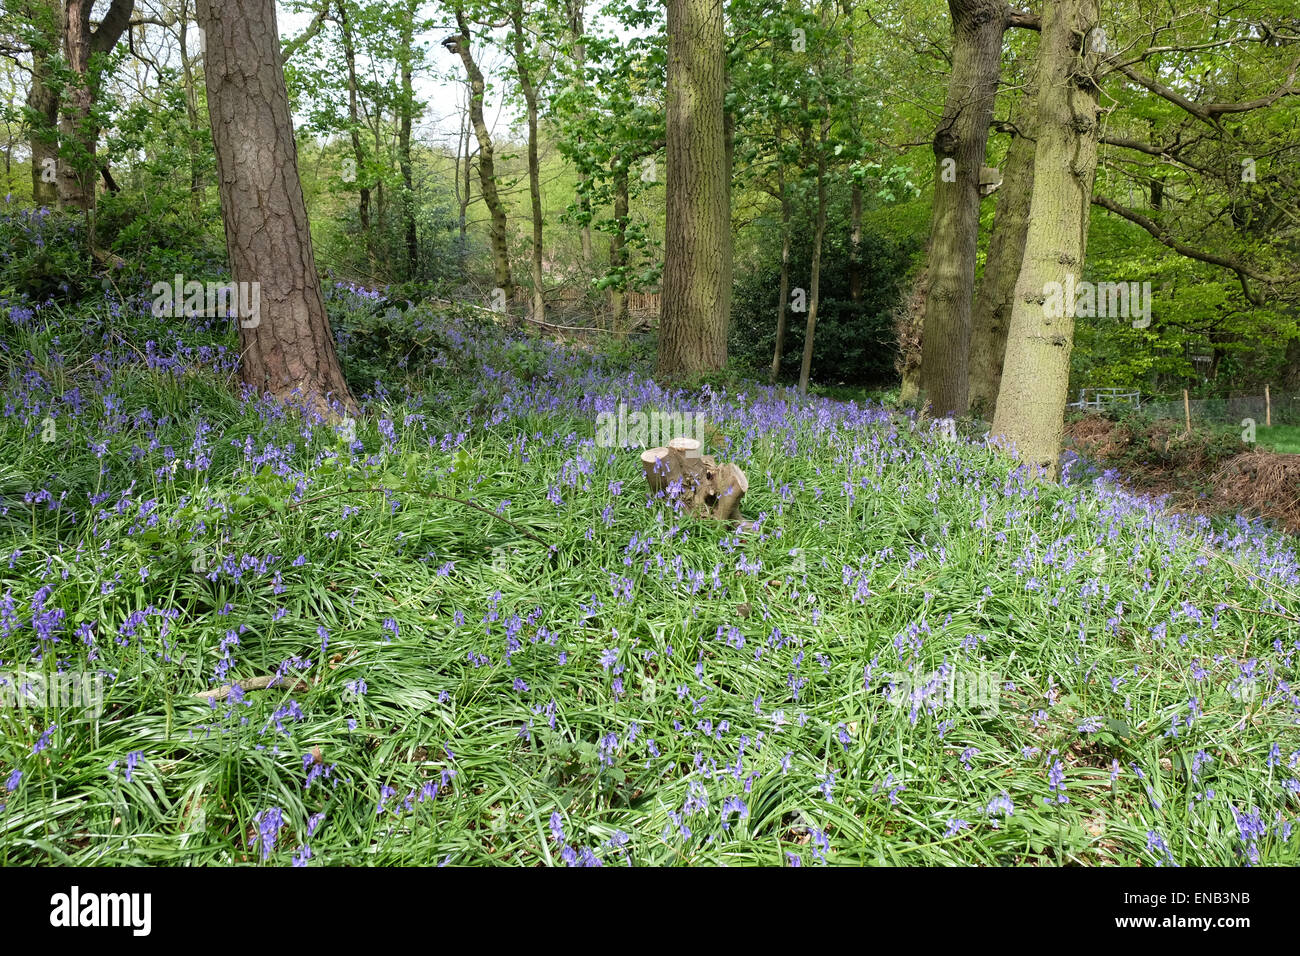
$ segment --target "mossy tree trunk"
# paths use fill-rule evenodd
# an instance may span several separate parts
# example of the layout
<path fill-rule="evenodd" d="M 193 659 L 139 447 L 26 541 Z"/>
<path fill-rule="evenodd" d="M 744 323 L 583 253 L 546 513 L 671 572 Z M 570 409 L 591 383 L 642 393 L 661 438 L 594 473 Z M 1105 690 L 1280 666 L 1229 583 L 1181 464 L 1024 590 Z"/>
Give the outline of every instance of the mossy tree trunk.
<path fill-rule="evenodd" d="M 993 437 L 1012 445 L 1020 459 L 1046 477 L 1056 477 L 1067 393 L 1074 326 L 1074 304 L 1066 301 L 1059 317 L 1048 304 L 1049 282 L 1065 286 L 1070 275 L 1077 284 L 1082 275 L 1096 166 L 1099 129 L 1098 92 L 1094 75 L 1098 58 L 1087 42 L 1098 18 L 1098 0 L 1063 0 L 1045 6 L 1039 56 L 1038 139 L 1035 155 L 1035 177 L 1024 256 L 1013 299 L 1004 364 L 992 429 Z"/>
<path fill-rule="evenodd" d="M 1024 256 L 1034 178 L 1035 133 L 1032 106 L 1021 120 L 1008 150 L 984 270 L 977 287 L 973 309 L 969 367 L 970 410 L 986 420 L 992 420 L 1000 385 L 1009 323 L 1015 290 Z"/>
<path fill-rule="evenodd" d="M 921 303 L 921 360 L 918 383 L 935 414 L 965 414 L 968 403 L 967 363 L 970 341 L 971 306 L 979 234 L 980 180 L 999 77 L 1003 34 L 1009 23 L 1009 7 L 1001 0 L 949 0 L 954 40 L 952 69 L 944 110 L 933 139 L 936 170 L 927 266 L 917 293 Z"/>

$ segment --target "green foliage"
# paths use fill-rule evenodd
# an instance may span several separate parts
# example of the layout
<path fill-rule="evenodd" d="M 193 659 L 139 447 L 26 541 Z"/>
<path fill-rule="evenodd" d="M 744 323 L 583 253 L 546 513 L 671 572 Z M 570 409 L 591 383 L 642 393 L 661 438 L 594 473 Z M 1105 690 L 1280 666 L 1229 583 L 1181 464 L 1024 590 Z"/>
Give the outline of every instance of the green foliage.
<path fill-rule="evenodd" d="M 33 301 L 55 298 L 65 302 L 78 300 L 97 284 L 86 243 L 84 218 L 55 210 L 23 208 L 4 200 L 0 205 L 0 292 L 15 292 Z"/>
<path fill-rule="evenodd" d="M 861 239 L 862 297 L 857 303 L 850 298 L 847 202 L 833 204 L 823 248 L 819 310 L 813 352 L 813 376 L 818 382 L 878 386 L 893 382 L 897 347 L 893 321 L 902 283 L 920 246 L 920 238 L 885 234 L 865 227 Z M 736 271 L 729 353 L 737 365 L 765 378 L 774 354 L 781 246 L 778 221 L 765 219 L 755 248 Z M 780 380 L 797 380 L 801 360 L 807 313 L 787 311 L 787 324 Z M 793 237 L 790 267 L 790 288 L 808 289 L 811 261 L 811 229 L 806 218 L 800 217 Z"/>

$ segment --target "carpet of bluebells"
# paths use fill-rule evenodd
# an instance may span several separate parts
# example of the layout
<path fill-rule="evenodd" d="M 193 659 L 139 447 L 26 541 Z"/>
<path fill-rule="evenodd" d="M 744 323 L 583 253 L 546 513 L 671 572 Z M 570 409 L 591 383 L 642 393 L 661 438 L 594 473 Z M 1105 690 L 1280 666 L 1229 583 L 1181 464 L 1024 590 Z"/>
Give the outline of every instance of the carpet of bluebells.
<path fill-rule="evenodd" d="M 76 310 L 14 296 L 0 302 L 0 439 L 0 863 L 599 865 L 655 864 L 1296 865 L 1300 853 L 1293 825 L 1300 803 L 1300 569 L 1295 540 L 1257 523 L 1175 515 L 1076 460 L 1064 485 L 1036 483 L 973 435 L 951 441 L 929 423 L 875 405 L 832 402 L 759 386 L 663 391 L 636 357 L 532 339 L 474 314 L 387 302 L 380 293 L 335 285 L 328 300 L 347 367 L 379 341 L 414 343 L 388 363 L 391 378 L 359 387 L 365 415 L 337 422 L 239 390 L 230 323 L 151 317 L 147 292 L 124 294 L 119 283 Z M 627 408 L 705 413 L 707 451 L 745 468 L 751 483 L 741 507 L 753 530 L 696 519 L 647 494 L 637 450 L 597 446 L 597 415 Z M 97 691 L 94 701 L 51 699 L 61 674 Z"/>

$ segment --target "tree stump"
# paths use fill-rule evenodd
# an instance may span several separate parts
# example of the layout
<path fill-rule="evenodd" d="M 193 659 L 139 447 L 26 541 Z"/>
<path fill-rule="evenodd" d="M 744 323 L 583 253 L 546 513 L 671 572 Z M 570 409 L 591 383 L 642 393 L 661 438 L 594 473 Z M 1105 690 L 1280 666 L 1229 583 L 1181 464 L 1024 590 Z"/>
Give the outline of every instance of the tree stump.
<path fill-rule="evenodd" d="M 699 441 L 688 438 L 674 438 L 667 446 L 648 449 L 641 456 L 644 476 L 650 489 L 680 504 L 696 516 L 725 521 L 739 519 L 738 504 L 748 488 L 748 479 L 742 469 L 730 463 L 718 464 L 713 457 L 701 454 Z"/>

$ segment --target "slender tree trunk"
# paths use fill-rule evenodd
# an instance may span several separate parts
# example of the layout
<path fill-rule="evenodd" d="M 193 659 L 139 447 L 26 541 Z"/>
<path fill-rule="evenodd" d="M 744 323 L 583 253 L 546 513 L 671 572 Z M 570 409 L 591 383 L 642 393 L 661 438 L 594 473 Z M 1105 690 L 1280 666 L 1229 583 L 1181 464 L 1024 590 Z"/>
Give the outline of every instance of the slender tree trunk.
<path fill-rule="evenodd" d="M 972 314 L 972 330 L 969 363 L 970 410 L 987 421 L 992 420 L 1001 380 L 1008 327 L 1016 286 L 1024 256 L 1034 178 L 1035 132 L 1031 105 L 1008 149 L 984 271 L 977 288 Z"/>
<path fill-rule="evenodd" d="M 629 324 L 628 303 L 625 269 L 628 263 L 626 245 L 627 218 L 629 211 L 629 181 L 628 164 L 621 155 L 615 158 L 613 170 L 614 227 L 610 240 L 610 269 L 620 272 L 619 281 L 610 287 L 611 329 L 619 336 L 625 335 Z"/>
<path fill-rule="evenodd" d="M 509 264 L 506 211 L 497 189 L 492 139 L 484 118 L 483 104 L 485 89 L 485 79 L 470 51 L 470 36 L 467 19 L 462 8 L 457 5 L 454 9 L 460 35 L 443 42 L 453 52 L 459 54 L 470 84 L 470 117 L 479 147 L 479 169 L 482 198 L 490 213 L 489 236 L 493 261 L 494 283 L 503 291 L 507 302 L 513 299 L 515 291 Z"/>
<path fill-rule="evenodd" d="M 189 46 L 189 33 L 188 4 L 183 4 L 178 19 L 179 52 L 182 68 L 181 76 L 183 84 L 188 128 L 187 132 L 190 180 L 190 192 L 189 203 L 192 218 L 197 221 L 201 214 L 201 203 L 203 188 L 201 171 L 200 124 L 194 62 Z"/>
<path fill-rule="evenodd" d="M 340 0 L 337 4 L 337 12 L 347 73 L 349 130 L 355 168 L 359 186 L 359 200 L 358 211 L 362 234 L 362 240 L 372 276 L 375 270 L 374 253 L 374 240 L 371 223 L 371 191 L 367 183 L 368 173 L 360 133 L 360 120 L 355 46 L 351 24 L 346 3 Z"/>
<path fill-rule="evenodd" d="M 528 132 L 527 153 L 532 226 L 532 250 L 531 259 L 532 281 L 532 308 L 534 321 L 545 322 L 544 276 L 543 271 L 543 216 L 540 192 L 540 174 L 538 152 L 538 112 L 536 87 L 528 62 L 524 41 L 523 0 L 515 0 L 511 8 L 513 32 L 513 48 L 517 74 L 526 107 Z"/>
<path fill-rule="evenodd" d="M 830 123 L 828 110 L 821 122 L 817 166 L 817 213 L 813 249 L 809 306 L 799 384 L 800 395 L 806 395 L 809 382 L 819 304 L 819 290 L 822 250 L 827 218 L 826 175 L 826 152 Z"/>
<path fill-rule="evenodd" d="M 579 87 L 585 87 L 585 73 L 586 53 L 584 17 L 585 9 L 585 0 L 565 0 L 568 27 L 573 43 L 573 55 L 575 72 Z M 594 260 L 592 228 L 590 224 L 591 204 L 589 196 L 584 192 L 579 191 L 578 204 L 583 216 L 583 225 L 580 233 L 582 262 L 583 269 L 590 269 Z M 582 143 L 582 137 L 578 136 L 578 142 Z"/>
<path fill-rule="evenodd" d="M 1008 24 L 1010 7 L 1001 0 L 949 0 L 954 36 L 953 64 L 944 111 L 934 137 L 933 148 L 937 163 L 925 287 L 921 292 L 924 305 L 921 338 L 920 388 L 936 414 L 965 414 L 968 402 L 967 358 L 969 353 L 971 308 L 978 243 L 980 180 L 1000 70 L 1002 36 Z"/>
<path fill-rule="evenodd" d="M 862 233 L 863 194 L 861 184 L 855 176 L 850 187 L 850 238 L 848 272 L 850 301 L 861 302 L 862 292 L 862 266 L 860 257 Z M 855 72 L 855 53 L 852 23 L 853 9 L 852 0 L 841 0 L 840 6 L 847 26 L 844 42 L 845 77 L 850 89 L 854 88 Z M 853 134 L 856 140 L 859 133 L 856 114 L 853 118 Z"/>
<path fill-rule="evenodd" d="M 472 198 L 472 159 L 470 141 L 471 131 L 467 104 L 465 112 L 461 114 L 461 128 L 458 137 L 458 146 L 456 172 L 456 191 L 458 207 L 459 263 L 462 269 L 467 252 L 467 210 Z M 469 88 L 466 84 L 467 95 Z"/>
<path fill-rule="evenodd" d="M 1081 280 L 1096 167 L 1099 124 L 1098 92 L 1093 75 L 1098 58 L 1086 41 L 1098 19 L 1098 0 L 1062 0 L 1045 6 L 1039 56 L 1038 139 L 1035 156 L 1035 177 L 1023 263 L 1014 294 L 1003 373 L 992 428 L 994 437 L 1011 445 L 1020 459 L 1045 476 L 1056 477 L 1067 393 L 1074 326 L 1074 303 L 1063 299 L 1060 290 Z M 1061 309 L 1053 308 L 1053 291 Z"/>
<path fill-rule="evenodd" d="M 787 316 L 789 289 L 789 265 L 791 246 L 791 204 L 784 180 L 783 168 L 778 161 L 777 180 L 781 209 L 781 236 L 782 242 L 778 310 L 774 354 L 769 373 L 769 384 L 775 385 L 779 377 L 781 363 L 783 355 Z"/>
<path fill-rule="evenodd" d="M 407 263 L 407 279 L 415 279 L 419 271 L 419 254 L 417 226 L 415 212 L 415 196 L 411 145 L 413 120 L 416 110 L 416 103 L 413 88 L 413 38 L 414 22 L 417 12 L 415 4 L 408 4 L 402 26 L 400 56 L 402 98 L 400 109 L 399 142 L 399 164 L 403 181 L 404 193 L 402 205 Z"/>
<path fill-rule="evenodd" d="M 850 241 L 849 264 L 849 290 L 851 302 L 861 302 L 863 288 L 861 254 L 863 199 L 862 186 L 855 181 L 851 186 L 850 203 Z"/>
<path fill-rule="evenodd" d="M 657 374 L 668 378 L 721 369 L 726 363 L 731 290 L 729 281 L 730 245 L 729 181 L 724 111 L 725 59 L 722 0 L 667 0 L 668 67 L 666 125 L 666 230 Z"/>
<path fill-rule="evenodd" d="M 297 164 L 297 155 L 282 65 L 274 0 L 198 0 L 198 20 L 207 37 L 205 69 L 207 93 L 228 253 L 235 282 L 250 291 L 257 282 L 259 309 L 256 319 L 240 317 L 241 378 L 252 387 L 284 399 L 295 397 L 327 415 L 332 401 L 353 412 L 357 408 L 342 373 L 323 303 Z"/>

